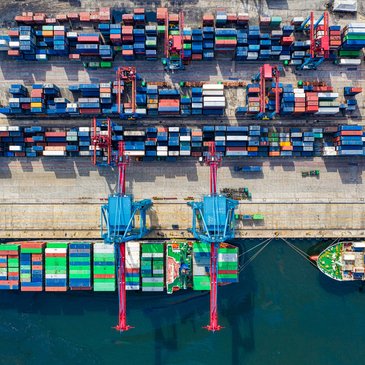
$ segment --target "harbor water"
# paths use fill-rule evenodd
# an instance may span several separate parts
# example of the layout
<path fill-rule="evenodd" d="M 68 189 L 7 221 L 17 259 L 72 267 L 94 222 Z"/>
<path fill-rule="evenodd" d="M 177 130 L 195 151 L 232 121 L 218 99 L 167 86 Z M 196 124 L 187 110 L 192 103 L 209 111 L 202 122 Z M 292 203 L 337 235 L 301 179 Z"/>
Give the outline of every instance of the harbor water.
<path fill-rule="evenodd" d="M 281 240 L 273 240 L 266 248 L 240 275 L 240 283 L 219 288 L 219 304 L 220 324 L 226 327 L 221 331 L 213 334 L 202 328 L 209 320 L 209 293 L 186 291 L 171 295 L 148 293 L 128 293 L 128 323 L 136 328 L 121 335 L 111 328 L 116 324 L 118 303 L 116 293 L 71 292 L 65 293 L 40 293 L 0 292 L 0 364 L 24 364 L 28 365 L 59 364 L 75 364 L 177 365 L 224 364 L 269 365 L 308 365 L 344 365 L 364 362 L 365 354 L 364 346 L 365 324 L 364 308 L 365 293 L 358 282 L 344 283 L 334 281 L 326 277 Z M 307 252 L 317 241 L 291 240 L 294 244 Z M 235 241 L 248 250 L 260 241 L 253 240 Z"/>

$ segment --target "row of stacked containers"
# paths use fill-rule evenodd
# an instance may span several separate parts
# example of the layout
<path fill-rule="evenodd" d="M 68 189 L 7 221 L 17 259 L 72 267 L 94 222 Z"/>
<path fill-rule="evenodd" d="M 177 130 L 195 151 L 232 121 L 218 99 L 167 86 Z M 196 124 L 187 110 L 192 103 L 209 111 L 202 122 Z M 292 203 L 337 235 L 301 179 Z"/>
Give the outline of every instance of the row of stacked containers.
<path fill-rule="evenodd" d="M 19 242 L 21 243 L 0 244 L 0 290 L 42 291 L 61 292 L 72 290 L 116 291 L 116 257 L 113 246 L 102 243 L 76 242 Z M 162 292 L 165 288 L 165 281 L 166 259 L 165 252 L 167 243 L 161 242 L 150 243 L 126 242 L 126 290 L 155 291 Z M 193 264 L 186 263 L 184 270 L 192 270 L 194 290 L 210 290 L 210 259 L 210 244 L 196 242 L 192 244 L 193 258 Z M 238 282 L 238 248 L 224 243 L 220 245 L 218 256 L 218 283 L 223 284 Z"/>
<path fill-rule="evenodd" d="M 193 245 L 193 285 L 196 290 L 210 290 L 210 260 L 211 244 L 203 242 L 195 242 Z M 236 282 L 238 281 L 237 273 L 238 271 L 238 248 L 230 246 L 220 245 L 218 252 L 218 274 L 217 278 L 218 284 L 222 284 Z"/>
<path fill-rule="evenodd" d="M 124 141 L 126 153 L 131 156 L 142 158 L 146 161 L 158 159 L 166 159 L 174 160 L 178 157 L 183 157 L 187 156 L 198 157 L 204 156 L 208 149 L 208 142 L 215 142 L 217 151 L 228 157 L 276 157 L 280 156 L 293 157 L 333 156 L 341 156 L 349 153 L 346 146 L 357 145 L 351 149 L 353 155 L 363 156 L 365 152 L 365 132 L 362 126 L 352 125 L 343 125 L 323 128 L 284 128 L 264 127 L 259 125 L 243 126 L 204 126 L 200 128 L 176 127 L 148 127 L 144 129 L 133 130 L 125 129 L 119 125 L 113 125 L 112 142 L 112 150 L 116 153 L 119 141 Z M 13 157 L 76 157 L 83 156 L 88 157 L 93 155 L 92 132 L 91 127 L 81 127 L 69 129 L 54 129 L 37 126 L 28 127 L 8 126 L 0 126 L 0 156 Z M 106 156 L 104 149 L 97 148 L 96 155 L 102 157 Z"/>
<path fill-rule="evenodd" d="M 11 116 L 19 116 L 26 115 L 60 117 L 86 117 L 102 115 L 107 116 L 132 117 L 185 117 L 194 115 L 221 116 L 225 114 L 227 105 L 224 90 L 224 85 L 220 83 L 208 83 L 200 87 L 185 87 L 181 90 L 176 89 L 160 88 L 156 85 L 137 86 L 136 103 L 136 109 L 133 113 L 127 92 L 121 87 L 121 96 L 126 102 L 121 104 L 120 110 L 118 110 L 117 99 L 118 89 L 114 81 L 97 84 L 81 84 L 71 85 L 67 88 L 73 93 L 73 101 L 63 97 L 58 86 L 54 84 L 33 84 L 29 94 L 27 87 L 21 84 L 12 84 L 9 89 L 10 96 L 8 106 L 0 108 L 0 113 Z M 285 84 L 279 83 L 280 99 L 280 115 L 334 115 L 342 111 L 352 113 L 357 105 L 356 95 L 362 92 L 361 87 L 344 87 L 345 102 L 338 102 L 339 93 L 335 92 L 332 86 L 325 86 L 305 85 L 301 88 L 294 88 L 293 84 Z M 260 103 L 260 88 L 258 83 L 246 85 L 246 107 L 236 107 L 237 118 L 246 114 L 254 116 L 258 114 Z M 268 90 L 268 101 L 265 106 L 267 111 L 275 111 L 275 83 L 273 82 Z M 346 91 L 350 88 L 352 93 Z"/>
<path fill-rule="evenodd" d="M 156 13 L 147 13 L 141 8 L 134 9 L 133 14 L 123 14 L 121 19 L 113 19 L 110 9 L 103 8 L 98 12 L 94 12 L 92 17 L 86 13 L 66 15 L 47 19 L 45 15 L 16 17 L 19 24 L 26 24 L 9 30 L 7 39 L 2 40 L 0 50 L 7 51 L 9 56 L 16 59 L 35 60 L 46 60 L 50 56 L 67 56 L 71 59 L 79 59 L 84 56 L 95 56 L 104 61 L 113 59 L 116 54 L 120 54 L 127 60 L 132 60 L 137 57 L 156 61 L 158 54 L 158 40 L 162 46 L 166 30 L 170 36 L 179 35 L 179 14 L 168 14 L 167 8 L 158 8 Z M 184 27 L 182 36 L 184 41 L 183 57 L 185 62 L 201 60 L 211 60 L 222 55 L 239 61 L 276 59 L 300 66 L 309 53 L 309 40 L 296 40 L 295 32 L 304 21 L 304 17 L 293 18 L 290 24 L 282 25 L 282 17 L 274 16 L 270 17 L 260 16 L 259 25 L 249 24 L 248 14 L 228 14 L 223 11 L 217 11 L 216 15 L 203 15 L 202 26 L 198 28 Z M 348 64 L 354 56 L 359 64 L 360 51 L 365 45 L 365 23 L 350 23 L 341 30 L 341 26 L 330 25 L 330 40 L 331 58 L 340 57 L 339 63 Z M 73 31 L 72 24 L 77 28 L 84 26 L 86 28 L 81 32 Z M 166 14 L 169 20 L 169 30 L 164 29 Z M 29 18 L 38 18 L 36 21 Z M 90 22 L 95 28 L 90 27 Z"/>

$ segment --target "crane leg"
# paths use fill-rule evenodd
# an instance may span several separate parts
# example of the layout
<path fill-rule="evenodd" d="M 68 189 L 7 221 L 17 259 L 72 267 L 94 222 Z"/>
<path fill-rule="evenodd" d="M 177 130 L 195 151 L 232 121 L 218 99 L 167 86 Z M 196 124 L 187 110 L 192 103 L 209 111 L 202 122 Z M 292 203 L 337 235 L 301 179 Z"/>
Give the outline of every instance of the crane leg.
<path fill-rule="evenodd" d="M 217 295 L 218 284 L 217 281 L 217 270 L 218 266 L 217 262 L 218 258 L 218 251 L 219 243 L 211 243 L 211 251 L 210 274 L 211 281 L 210 302 L 210 325 L 206 326 L 207 330 L 214 332 L 221 330 L 222 328 L 218 323 Z"/>
<path fill-rule="evenodd" d="M 126 294 L 125 271 L 125 242 L 119 243 L 118 251 L 119 255 L 118 256 L 118 285 L 119 307 L 119 320 L 118 324 L 115 328 L 120 332 L 126 331 L 132 328 L 131 326 L 127 325 L 126 310 Z"/>

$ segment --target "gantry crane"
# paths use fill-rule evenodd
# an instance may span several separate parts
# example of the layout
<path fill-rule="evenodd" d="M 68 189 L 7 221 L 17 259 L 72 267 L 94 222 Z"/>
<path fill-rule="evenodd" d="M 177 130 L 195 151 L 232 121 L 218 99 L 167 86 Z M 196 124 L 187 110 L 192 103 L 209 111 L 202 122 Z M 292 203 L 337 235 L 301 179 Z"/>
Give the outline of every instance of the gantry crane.
<path fill-rule="evenodd" d="M 126 153 L 124 146 L 124 142 L 118 142 L 118 152 L 115 159 L 116 166 L 118 167 L 118 177 L 116 193 L 109 195 L 107 204 L 101 207 L 101 235 L 105 243 L 114 245 L 116 258 L 118 265 L 118 285 L 119 307 L 119 319 L 116 329 L 121 332 L 129 330 L 131 327 L 127 325 L 126 310 L 126 292 L 125 269 L 125 242 L 133 240 L 138 240 L 145 236 L 149 231 L 146 225 L 146 212 L 152 205 L 151 199 L 145 199 L 141 201 L 135 202 L 132 196 L 126 194 L 126 168 L 129 162 L 129 157 Z M 136 225 L 137 214 L 139 217 L 139 229 Z"/>
<path fill-rule="evenodd" d="M 123 88 L 128 84 L 132 85 L 131 86 L 131 103 L 132 117 L 134 117 L 136 112 L 136 84 L 137 82 L 136 67 L 132 66 L 126 67 L 119 67 L 116 72 L 117 97 L 118 114 L 121 115 L 121 100 Z"/>
<path fill-rule="evenodd" d="M 94 165 L 99 164 L 105 164 L 110 165 L 112 161 L 112 124 L 110 118 L 102 119 L 98 119 L 94 116 L 92 123 L 92 129 L 91 127 L 92 135 L 91 142 L 93 150 L 92 157 L 92 161 Z M 100 155 L 106 156 L 106 160 L 101 163 L 98 163 L 98 151 L 100 151 Z"/>
<path fill-rule="evenodd" d="M 308 29 L 308 22 L 310 22 L 309 26 L 310 46 L 310 51 L 309 55 L 300 67 L 300 69 L 316 69 L 324 60 L 329 58 L 330 54 L 330 47 L 329 24 L 329 15 L 327 11 L 326 10 L 315 23 L 314 21 L 314 12 L 311 12 L 310 16 L 303 22 L 299 30 L 304 30 Z M 323 21 L 323 24 L 319 24 Z"/>
<path fill-rule="evenodd" d="M 184 39 L 183 35 L 184 25 L 184 15 L 183 11 L 179 12 L 178 17 L 178 29 L 171 29 L 174 30 L 178 30 L 178 35 L 174 34 L 170 34 L 170 28 L 169 15 L 166 10 L 165 21 L 165 29 L 164 48 L 164 52 L 165 58 L 162 60 L 165 65 L 165 69 L 169 71 L 176 70 L 180 70 L 184 69 L 183 59 L 184 57 Z"/>
<path fill-rule="evenodd" d="M 262 120 L 273 119 L 280 111 L 280 90 L 279 86 L 280 76 L 279 68 L 276 66 L 272 66 L 268 64 L 264 64 L 260 69 L 259 73 L 252 79 L 255 81 L 259 81 L 259 85 L 260 93 L 259 91 L 260 106 L 260 110 L 256 117 L 258 119 L 264 119 Z M 275 94 L 275 112 L 267 113 L 266 110 L 266 80 L 274 80 L 275 84 L 274 92 Z"/>
<path fill-rule="evenodd" d="M 196 239 L 205 242 L 210 243 L 211 248 L 210 255 L 210 281 L 211 285 L 210 296 L 210 323 L 206 328 L 210 331 L 218 331 L 222 328 L 218 322 L 217 297 L 218 281 L 217 283 L 218 265 L 218 249 L 221 242 L 234 238 L 235 224 L 235 216 L 234 212 L 239 202 L 217 193 L 217 171 L 221 161 L 221 154 L 216 151 L 215 142 L 209 142 L 209 149 L 206 154 L 205 158 L 205 162 L 210 168 L 210 194 L 205 196 L 201 202 L 189 202 L 188 205 L 192 207 L 193 212 L 192 225 L 191 231 Z"/>

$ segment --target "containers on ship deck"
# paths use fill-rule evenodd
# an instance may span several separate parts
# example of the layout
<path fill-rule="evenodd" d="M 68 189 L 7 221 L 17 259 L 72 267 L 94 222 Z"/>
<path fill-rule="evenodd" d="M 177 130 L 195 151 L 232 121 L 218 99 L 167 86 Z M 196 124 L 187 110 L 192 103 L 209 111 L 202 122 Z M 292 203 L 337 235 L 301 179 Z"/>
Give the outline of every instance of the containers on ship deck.
<path fill-rule="evenodd" d="M 95 243 L 93 249 L 94 249 L 93 264 L 93 291 L 116 291 L 116 262 L 114 249 L 114 245 L 101 243 Z"/>
<path fill-rule="evenodd" d="M 92 290 L 91 275 L 91 244 L 84 242 L 73 242 L 69 244 L 69 288 L 72 290 Z"/>
<path fill-rule="evenodd" d="M 211 245 L 209 243 L 201 242 L 193 242 L 193 252 L 192 256 L 193 256 L 192 262 L 193 280 L 193 290 L 210 290 L 210 249 Z"/>
<path fill-rule="evenodd" d="M 148 243 L 144 242 L 142 245 L 141 266 L 142 286 L 142 291 L 164 291 L 164 243 Z"/>
<path fill-rule="evenodd" d="M 140 275 L 141 259 L 140 261 L 141 246 L 139 242 L 130 241 L 125 243 L 126 247 L 125 254 L 125 270 L 126 290 L 140 290 Z"/>
<path fill-rule="evenodd" d="M 44 271 L 43 256 L 45 244 L 44 242 L 20 242 L 20 277 L 21 291 L 43 291 L 43 275 Z"/>
<path fill-rule="evenodd" d="M 0 290 L 19 290 L 19 244 L 1 244 L 0 247 Z"/>
<path fill-rule="evenodd" d="M 45 250 L 45 291 L 67 291 L 68 288 L 67 283 L 67 261 L 68 243 L 60 242 L 47 242 Z"/>

